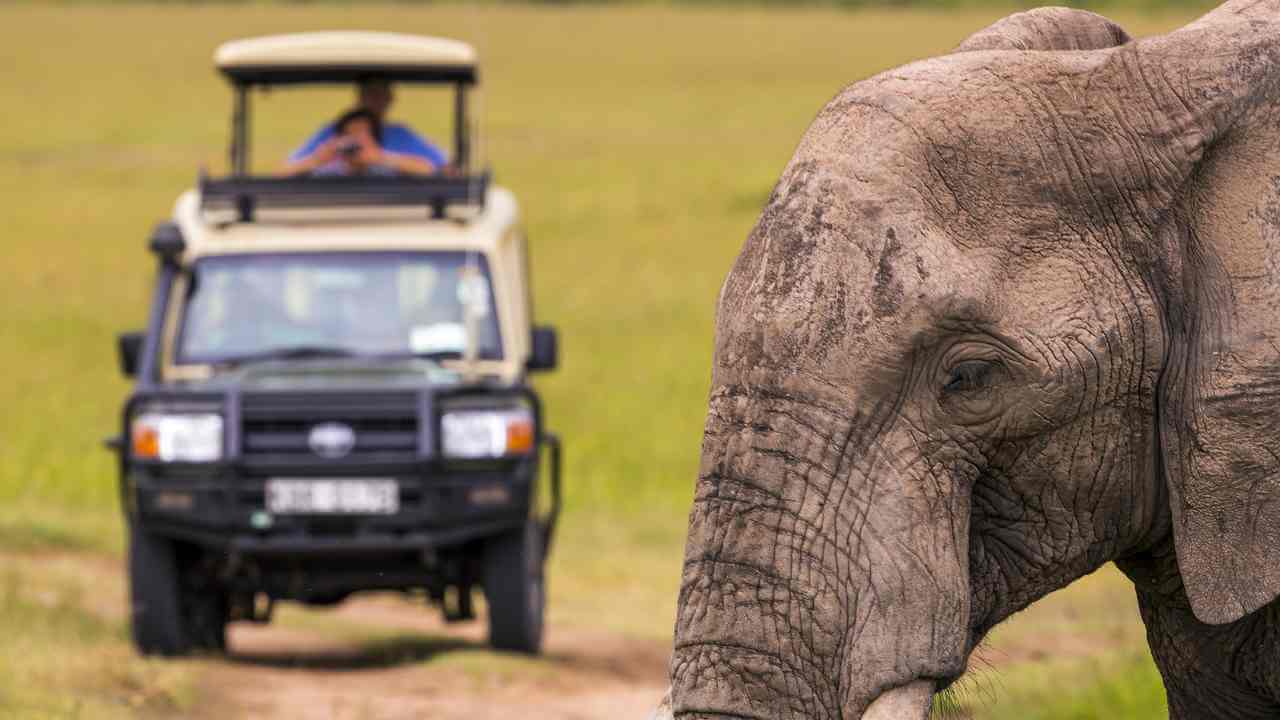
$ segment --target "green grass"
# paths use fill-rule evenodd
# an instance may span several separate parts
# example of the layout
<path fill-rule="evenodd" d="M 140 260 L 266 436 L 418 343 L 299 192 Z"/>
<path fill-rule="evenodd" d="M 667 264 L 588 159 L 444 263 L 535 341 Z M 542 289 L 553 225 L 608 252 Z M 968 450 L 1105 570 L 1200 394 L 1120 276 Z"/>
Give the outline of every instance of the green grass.
<path fill-rule="evenodd" d="M 91 606 L 96 600 L 91 584 L 66 575 L 55 568 L 42 567 L 40 573 L 0 560 L 0 633 L 6 640 L 0 644 L 0 718 L 109 718 L 177 716 L 190 706 L 194 696 L 189 674 L 181 668 L 134 657 L 124 641 L 127 628 L 117 620 L 107 620 Z"/>
<path fill-rule="evenodd" d="M 99 445 L 113 431 L 126 386 L 115 371 L 113 334 L 142 324 L 153 267 L 143 248 L 146 235 L 201 166 L 222 169 L 230 94 L 209 67 L 213 48 L 222 41 L 261 33 L 353 27 L 457 36 L 479 45 L 484 61 L 486 151 L 500 182 L 518 192 L 533 249 L 537 315 L 562 329 L 563 367 L 543 382 L 551 425 L 566 438 L 568 506 L 552 566 L 553 618 L 648 637 L 670 636 L 686 512 L 695 476 L 709 371 L 713 306 L 722 278 L 797 140 L 821 105 L 847 83 L 913 59 L 945 51 L 1005 11 L 672 8 L 668 6 L 253 6 L 0 6 L 0 97 L 5 100 L 4 132 L 0 134 L 0 258 L 6 271 L 0 300 L 0 544 L 11 550 L 51 547 L 119 554 L 122 539 L 112 457 Z M 1126 698 L 1159 704 L 1131 607 L 1097 607 L 1075 588 L 1063 596 L 1115 619 L 1128 633 L 1095 664 L 1052 666 L 1073 680 L 1053 683 L 1027 669 L 1002 671 L 998 706 L 1021 718 L 1022 708 L 1068 713 L 1035 717 L 1078 718 L 1072 707 L 1114 697 L 1097 717 L 1149 717 L 1124 710 Z M 345 101 L 344 95 L 279 94 L 259 104 L 258 156 L 268 166 Z M 119 630 L 43 635 L 3 615 L 3 627 L 34 644 L 124 647 Z M 1115 17 L 1139 35 L 1178 25 L 1184 16 L 1119 11 Z M 429 128 L 440 104 L 405 93 L 397 114 Z M 1036 608 L 1009 627 L 1034 636 Z M 1088 624 L 1091 616 L 1064 620 L 1063 633 Z M 1125 591 L 1114 574 L 1099 582 Z"/>
<path fill-rule="evenodd" d="M 577 6 L 597 6 L 610 7 L 629 6 L 690 7 L 736 9 L 783 8 L 788 9 L 805 8 L 838 9 L 855 11 L 881 9 L 914 9 L 938 11 L 957 11 L 1003 7 L 1011 11 L 1046 4 L 1027 0 L 436 0 L 437 3 L 476 4 L 497 6 L 528 5 L 554 7 Z M 1052 4 L 1100 11 L 1135 10 L 1150 12 L 1189 12 L 1206 9 L 1217 4 L 1206 0 L 1062 0 Z M 187 0 L 193 3 L 212 5 L 278 4 L 285 5 L 295 4 L 341 6 L 352 4 L 352 0 Z M 117 5 L 138 4 L 149 0 L 26 0 L 33 3 L 92 5 L 110 4 Z M 410 0 L 389 0 L 407 4 Z"/>
<path fill-rule="evenodd" d="M 951 699 L 959 706 L 949 713 L 936 713 L 939 718 L 970 717 L 988 720 L 1095 720 L 1118 718 L 1129 720 L 1164 720 L 1167 716 L 1163 685 L 1146 650 L 1118 650 L 1086 658 L 1023 664 L 1001 672 L 980 672 L 955 691 Z"/>
<path fill-rule="evenodd" d="M 1113 566 L 1109 566 L 1046 598 L 994 630 L 970 664 L 971 672 L 950 692 L 939 718 L 970 717 L 986 720 L 1086 720 L 1118 718 L 1126 720 L 1155 720 L 1167 717 L 1163 686 L 1147 649 L 1132 587 Z"/>

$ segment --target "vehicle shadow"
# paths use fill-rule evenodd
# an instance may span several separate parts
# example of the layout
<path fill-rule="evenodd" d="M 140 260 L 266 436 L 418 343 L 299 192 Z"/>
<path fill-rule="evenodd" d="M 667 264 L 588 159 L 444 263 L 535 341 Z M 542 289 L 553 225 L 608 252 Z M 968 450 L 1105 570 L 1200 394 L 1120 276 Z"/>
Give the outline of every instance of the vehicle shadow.
<path fill-rule="evenodd" d="M 482 639 L 412 631 L 383 639 L 356 639 L 315 642 L 301 641 L 293 635 L 273 641 L 261 637 L 250 643 L 232 643 L 224 659 L 233 664 L 266 668 L 323 671 L 352 671 L 392 669 L 430 661 L 446 655 L 487 655 L 539 666 L 550 671 L 617 682 L 638 683 L 659 682 L 664 678 L 670 650 L 663 642 L 621 641 L 606 636 L 572 640 L 567 643 L 557 643 L 538 656 L 496 652 Z"/>
<path fill-rule="evenodd" d="M 252 646 L 245 648 L 231 647 L 225 658 L 231 663 L 281 669 L 326 670 L 363 670 L 386 669 L 423 662 L 444 654 L 464 652 L 481 652 L 488 649 L 485 643 L 457 637 L 415 634 L 380 640 L 352 641 L 349 646 L 336 645 L 308 648 L 267 648 Z"/>

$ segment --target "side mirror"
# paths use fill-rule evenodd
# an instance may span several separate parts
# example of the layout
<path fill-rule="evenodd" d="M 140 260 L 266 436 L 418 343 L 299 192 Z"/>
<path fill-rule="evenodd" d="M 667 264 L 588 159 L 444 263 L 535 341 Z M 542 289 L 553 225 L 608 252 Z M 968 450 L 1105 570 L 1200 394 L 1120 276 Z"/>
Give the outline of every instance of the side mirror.
<path fill-rule="evenodd" d="M 120 369 L 123 375 L 130 378 L 136 377 L 145 339 L 145 334 L 141 332 L 128 332 L 118 335 L 117 340 L 118 357 Z"/>
<path fill-rule="evenodd" d="M 556 328 L 548 326 L 533 327 L 532 334 L 531 352 L 526 366 L 529 371 L 547 371 L 555 369 L 558 363 L 558 342 Z"/>
<path fill-rule="evenodd" d="M 175 264 L 186 248 L 185 239 L 180 228 L 173 221 L 165 221 L 156 225 L 149 240 L 149 249 L 162 261 L 168 263 Z"/>

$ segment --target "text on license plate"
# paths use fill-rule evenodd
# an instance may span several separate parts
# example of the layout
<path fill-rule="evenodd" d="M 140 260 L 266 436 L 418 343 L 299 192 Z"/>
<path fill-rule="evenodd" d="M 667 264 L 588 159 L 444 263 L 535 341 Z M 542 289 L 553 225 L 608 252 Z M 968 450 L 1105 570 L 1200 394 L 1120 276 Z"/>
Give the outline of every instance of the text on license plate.
<path fill-rule="evenodd" d="M 399 495 L 397 480 L 364 478 L 354 479 L 329 478 L 321 479 L 289 478 L 273 478 L 267 480 L 265 490 L 267 511 L 276 514 L 396 514 L 399 510 Z"/>

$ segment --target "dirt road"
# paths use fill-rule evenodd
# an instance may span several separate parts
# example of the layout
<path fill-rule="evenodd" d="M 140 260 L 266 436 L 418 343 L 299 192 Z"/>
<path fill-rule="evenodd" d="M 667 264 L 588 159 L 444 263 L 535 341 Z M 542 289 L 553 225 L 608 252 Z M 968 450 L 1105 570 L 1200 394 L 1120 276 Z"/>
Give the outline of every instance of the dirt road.
<path fill-rule="evenodd" d="M 306 610 L 286 604 L 271 625 L 232 624 L 228 656 L 164 662 L 182 670 L 193 680 L 196 701 L 179 712 L 160 711 L 158 715 L 209 720 L 243 719 L 388 720 L 404 718 L 435 720 L 643 720 L 664 693 L 670 643 L 629 638 L 580 627 L 550 624 L 543 656 L 535 658 L 489 651 L 484 640 L 484 619 L 453 625 L 445 624 L 437 611 L 392 593 L 355 598 L 331 610 Z M 123 626 L 128 611 L 121 561 L 100 554 L 59 552 L 0 553 L 0 572 L 21 579 L 22 592 L 38 600 L 49 594 L 43 585 L 74 586 L 87 611 Z M 112 635 L 113 644 L 123 644 L 123 637 Z M 123 647 L 108 652 L 132 653 Z"/>
<path fill-rule="evenodd" d="M 634 718 L 641 720 L 663 694 L 669 648 L 663 643 L 625 639 L 598 633 L 551 627 L 544 657 L 533 659 L 496 655 L 485 650 L 482 621 L 448 627 L 434 613 L 391 596 L 356 600 L 323 614 L 309 614 L 308 625 L 332 622 L 344 631 L 337 634 L 288 626 L 234 626 L 228 659 L 206 662 L 201 682 L 208 703 L 200 717 L 355 719 L 428 718 L 482 720 L 596 720 Z"/>

